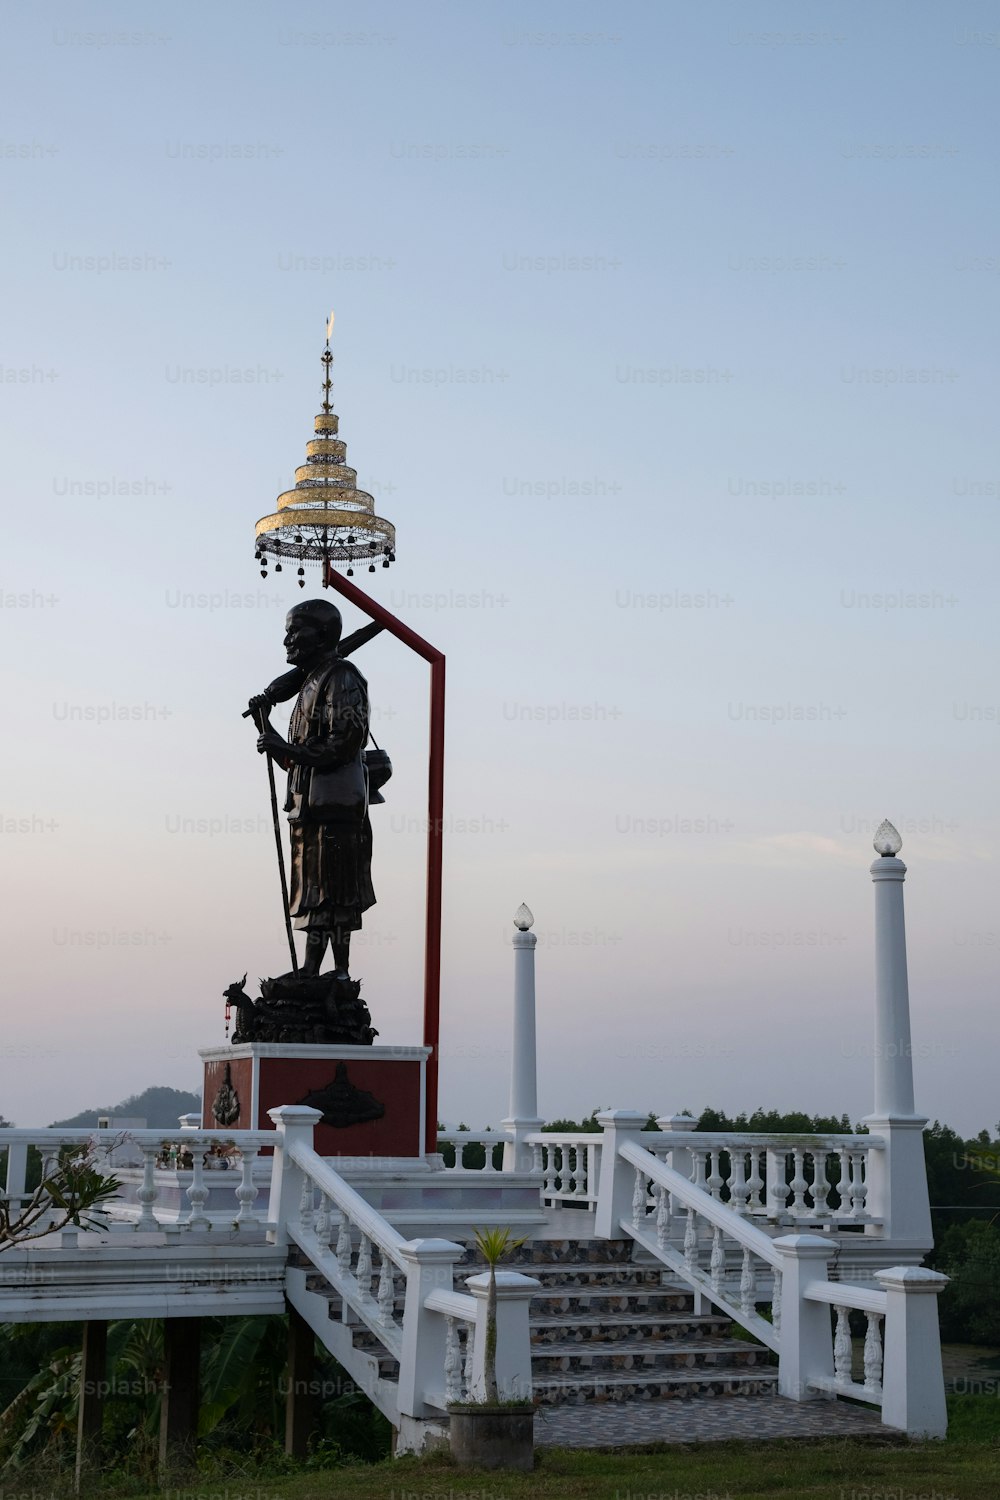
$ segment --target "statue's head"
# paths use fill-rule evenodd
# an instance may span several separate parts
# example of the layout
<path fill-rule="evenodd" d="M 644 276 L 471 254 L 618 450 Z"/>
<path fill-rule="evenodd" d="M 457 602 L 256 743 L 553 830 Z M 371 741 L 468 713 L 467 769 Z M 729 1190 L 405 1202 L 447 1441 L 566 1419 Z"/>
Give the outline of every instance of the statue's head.
<path fill-rule="evenodd" d="M 327 600 L 319 599 L 305 601 L 293 607 L 287 614 L 285 639 L 286 658 L 293 665 L 304 666 L 314 659 L 336 649 L 340 641 L 342 630 L 342 619 L 339 609 Z"/>

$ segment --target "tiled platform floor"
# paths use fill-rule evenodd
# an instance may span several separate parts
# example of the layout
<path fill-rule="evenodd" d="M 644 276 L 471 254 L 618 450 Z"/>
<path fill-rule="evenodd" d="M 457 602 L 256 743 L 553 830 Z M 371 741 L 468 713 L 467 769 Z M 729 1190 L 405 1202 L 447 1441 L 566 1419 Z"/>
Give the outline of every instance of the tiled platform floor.
<path fill-rule="evenodd" d="M 540 1408 L 535 1413 L 535 1442 L 539 1447 L 600 1448 L 660 1443 L 692 1443 L 732 1439 L 759 1440 L 778 1438 L 848 1436 L 878 1433 L 888 1436 L 888 1430 L 882 1427 L 878 1410 L 830 1400 L 797 1403 L 775 1396 L 683 1400 L 611 1402 Z"/>

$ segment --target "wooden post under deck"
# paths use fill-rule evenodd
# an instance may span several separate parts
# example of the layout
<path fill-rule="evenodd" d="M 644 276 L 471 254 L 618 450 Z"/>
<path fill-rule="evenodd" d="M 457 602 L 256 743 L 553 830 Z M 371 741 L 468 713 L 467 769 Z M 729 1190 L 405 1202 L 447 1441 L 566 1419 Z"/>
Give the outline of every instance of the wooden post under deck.
<path fill-rule="evenodd" d="M 288 1304 L 288 1343 L 285 1435 L 285 1453 L 300 1460 L 307 1457 L 311 1440 L 314 1436 L 316 1407 L 314 1378 L 315 1370 L 315 1336 L 312 1329 L 291 1304 Z"/>
<path fill-rule="evenodd" d="M 102 1462 L 102 1438 L 104 1399 L 107 1389 L 107 1335 L 108 1325 L 106 1320 L 92 1320 L 84 1322 L 80 1374 L 74 1489 L 79 1492 L 87 1473 L 100 1471 Z"/>
<path fill-rule="evenodd" d="M 164 1319 L 164 1387 L 162 1395 L 159 1450 L 160 1470 L 171 1471 L 192 1468 L 195 1464 L 199 1402 L 200 1318 L 184 1317 Z"/>

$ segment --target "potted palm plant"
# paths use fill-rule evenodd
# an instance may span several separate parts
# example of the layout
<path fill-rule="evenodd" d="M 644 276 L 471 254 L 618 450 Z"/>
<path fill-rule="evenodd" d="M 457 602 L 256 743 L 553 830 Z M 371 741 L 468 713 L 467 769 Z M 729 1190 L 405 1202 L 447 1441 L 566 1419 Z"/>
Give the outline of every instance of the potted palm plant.
<path fill-rule="evenodd" d="M 475 1231 L 475 1243 L 487 1264 L 489 1277 L 486 1304 L 485 1339 L 483 1354 L 484 1396 L 478 1399 L 473 1398 L 449 1405 L 451 1448 L 455 1460 L 460 1466 L 486 1469 L 507 1468 L 529 1470 L 534 1466 L 534 1405 L 530 1398 L 511 1398 L 503 1396 L 498 1387 L 496 1362 L 497 1346 L 497 1296 L 496 1269 L 502 1258 L 525 1244 L 525 1238 L 513 1239 L 509 1228 L 494 1227 Z"/>

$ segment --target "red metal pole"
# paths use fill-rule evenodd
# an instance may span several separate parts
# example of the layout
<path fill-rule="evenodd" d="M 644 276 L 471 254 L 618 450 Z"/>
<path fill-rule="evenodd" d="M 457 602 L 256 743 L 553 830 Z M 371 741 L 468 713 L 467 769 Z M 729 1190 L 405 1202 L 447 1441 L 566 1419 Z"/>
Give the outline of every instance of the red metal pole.
<path fill-rule="evenodd" d="M 432 1048 L 427 1064 L 426 1153 L 436 1151 L 439 1062 L 441 963 L 445 710 L 445 657 L 441 655 L 431 663 L 428 792 L 427 891 L 425 951 L 424 1016 L 424 1044 Z"/>
<path fill-rule="evenodd" d="M 325 571 L 325 582 L 429 663 L 431 667 L 428 787 L 428 812 L 423 1043 L 432 1049 L 427 1061 L 427 1087 L 425 1129 L 425 1152 L 436 1150 L 439 1064 L 444 784 L 445 655 L 407 626 L 388 610 L 327 564 Z"/>

